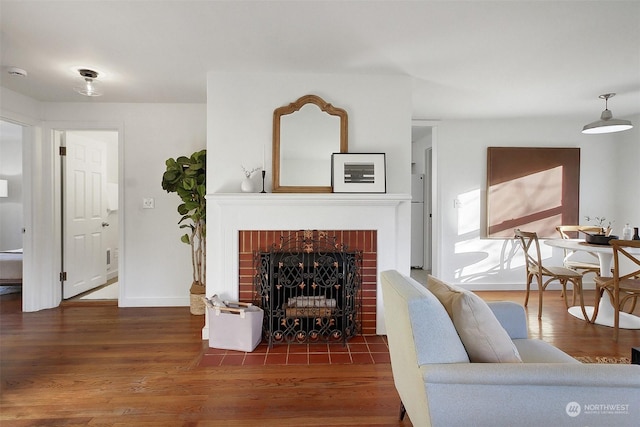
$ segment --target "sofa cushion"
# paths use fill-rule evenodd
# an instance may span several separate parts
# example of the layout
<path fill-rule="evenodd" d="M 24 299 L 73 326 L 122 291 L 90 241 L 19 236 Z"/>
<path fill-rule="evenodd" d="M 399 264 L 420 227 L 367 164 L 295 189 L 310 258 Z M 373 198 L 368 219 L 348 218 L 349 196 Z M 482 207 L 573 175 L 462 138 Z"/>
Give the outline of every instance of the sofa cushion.
<path fill-rule="evenodd" d="M 515 339 L 513 341 L 524 363 L 580 363 L 579 361 L 555 347 L 541 340 L 535 339 Z"/>
<path fill-rule="evenodd" d="M 417 365 L 439 363 L 469 363 L 468 355 L 459 337 L 451 319 L 447 315 L 440 301 L 422 285 L 394 270 L 381 272 L 385 319 L 392 360 L 392 364 L 399 359 L 408 366 L 413 366 L 412 356 L 417 358 Z M 395 342 L 395 350 L 391 350 L 391 341 Z M 415 352 L 415 356 L 409 354 Z"/>
<path fill-rule="evenodd" d="M 475 294 L 462 288 L 447 284 L 432 276 L 428 276 L 427 287 L 441 302 L 450 316 L 464 346 L 469 356 L 471 362 L 485 362 L 489 363 L 502 362 L 523 362 L 516 347 L 506 331 L 501 325 L 487 304 Z"/>

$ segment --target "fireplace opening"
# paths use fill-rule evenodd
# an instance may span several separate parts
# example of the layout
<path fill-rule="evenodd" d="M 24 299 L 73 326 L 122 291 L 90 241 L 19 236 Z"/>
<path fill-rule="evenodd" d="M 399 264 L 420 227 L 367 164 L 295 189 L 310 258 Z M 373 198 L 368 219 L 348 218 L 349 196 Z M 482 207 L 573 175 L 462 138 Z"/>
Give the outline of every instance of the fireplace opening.
<path fill-rule="evenodd" d="M 361 280 L 360 289 L 361 310 L 359 314 L 360 330 L 360 335 L 371 336 L 376 335 L 377 297 L 378 230 L 346 230 L 328 230 L 314 231 L 314 236 L 326 236 L 334 239 L 337 244 L 344 245 L 347 251 L 359 251 L 362 255 L 360 275 Z M 274 247 L 278 247 L 285 241 L 304 234 L 304 231 L 296 230 L 239 230 L 238 237 L 239 282 L 238 297 L 240 301 L 258 303 L 260 299 L 257 294 L 255 280 L 257 273 L 255 258 L 255 252 L 268 252 Z"/>
<path fill-rule="evenodd" d="M 279 244 L 273 243 L 268 250 L 254 251 L 254 302 L 264 310 L 263 336 L 270 347 L 276 344 L 314 343 L 319 342 L 342 342 L 344 346 L 348 339 L 362 332 L 362 251 L 351 249 L 323 231 L 313 231 L 307 230 L 282 236 Z"/>

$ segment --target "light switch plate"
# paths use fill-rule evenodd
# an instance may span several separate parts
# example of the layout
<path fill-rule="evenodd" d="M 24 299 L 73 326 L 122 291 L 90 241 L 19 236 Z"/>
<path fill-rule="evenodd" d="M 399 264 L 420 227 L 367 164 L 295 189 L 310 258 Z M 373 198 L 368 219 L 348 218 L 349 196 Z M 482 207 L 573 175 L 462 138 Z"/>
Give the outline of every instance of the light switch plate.
<path fill-rule="evenodd" d="M 143 209 L 151 209 L 155 208 L 154 198 L 143 198 Z"/>

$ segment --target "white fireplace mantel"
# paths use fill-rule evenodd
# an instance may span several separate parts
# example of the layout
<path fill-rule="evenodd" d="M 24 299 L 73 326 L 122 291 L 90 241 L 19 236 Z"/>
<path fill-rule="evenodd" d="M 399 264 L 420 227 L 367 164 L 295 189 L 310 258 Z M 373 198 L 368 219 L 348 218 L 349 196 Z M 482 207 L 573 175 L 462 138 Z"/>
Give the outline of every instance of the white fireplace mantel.
<path fill-rule="evenodd" d="M 407 194 L 350 194 L 322 193 L 318 194 L 264 193 L 216 193 L 207 195 L 207 295 L 219 294 L 223 299 L 237 300 L 239 293 L 239 230 L 378 230 L 377 259 L 378 272 L 394 268 L 404 274 L 410 274 L 410 208 L 411 196 Z M 378 334 L 386 334 L 382 304 L 380 284 L 378 279 L 376 321 Z M 203 338 L 208 337 L 208 321 L 203 330 Z"/>
<path fill-rule="evenodd" d="M 391 205 L 396 206 L 402 202 L 410 202 L 412 197 L 408 194 L 383 194 L 373 193 L 369 194 L 353 193 L 214 193 L 206 196 L 208 202 L 220 205 L 261 205 L 266 206 L 271 205 L 312 204 L 330 204 L 336 206 L 371 205 L 378 206 Z"/>

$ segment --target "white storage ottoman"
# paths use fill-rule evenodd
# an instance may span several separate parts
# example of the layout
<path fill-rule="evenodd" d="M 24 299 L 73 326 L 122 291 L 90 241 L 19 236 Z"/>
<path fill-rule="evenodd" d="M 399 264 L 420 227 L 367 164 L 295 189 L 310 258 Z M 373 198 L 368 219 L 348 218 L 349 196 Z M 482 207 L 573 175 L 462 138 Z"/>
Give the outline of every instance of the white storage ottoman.
<path fill-rule="evenodd" d="M 263 309 L 248 303 L 227 303 L 230 307 L 215 307 L 207 305 L 209 320 L 209 347 L 223 349 L 250 352 L 254 350 L 261 341 L 262 337 Z"/>

